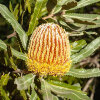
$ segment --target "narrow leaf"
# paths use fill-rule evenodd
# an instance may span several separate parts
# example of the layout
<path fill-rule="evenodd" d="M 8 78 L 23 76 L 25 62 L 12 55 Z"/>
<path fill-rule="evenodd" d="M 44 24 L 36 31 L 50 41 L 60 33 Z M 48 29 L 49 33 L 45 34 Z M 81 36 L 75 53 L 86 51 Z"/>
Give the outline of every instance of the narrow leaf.
<path fill-rule="evenodd" d="M 64 84 L 64 86 L 62 82 L 61 84 L 56 82 L 51 81 L 50 83 L 49 81 L 49 85 L 48 85 L 53 93 L 57 95 L 58 96 L 62 97 L 63 98 L 67 98 L 73 100 L 90 100 L 88 96 L 85 96 L 87 95 L 83 92 L 79 90 L 74 89 L 72 85 L 72 87 L 66 87 L 68 86 Z"/>
<path fill-rule="evenodd" d="M 29 13 L 31 13 L 31 5 L 30 0 L 26 0 L 25 3 L 25 10 L 27 8 Z"/>
<path fill-rule="evenodd" d="M 65 9 L 69 9 L 74 7 L 77 6 L 77 2 L 74 0 L 57 0 L 57 4 L 54 8 L 53 10 L 53 14 L 57 13 L 61 10 L 63 5 L 65 6 Z"/>
<path fill-rule="evenodd" d="M 25 54 L 18 51 L 12 48 L 11 47 L 12 54 L 18 58 L 23 60 L 27 60 L 27 56 Z M 0 41 L 0 48 L 1 48 L 7 51 L 7 46 L 1 39 Z"/>
<path fill-rule="evenodd" d="M 71 9 L 72 10 L 73 10 L 84 7 L 89 5 L 100 1 L 100 0 L 80 0 L 77 5 L 77 6 Z"/>
<path fill-rule="evenodd" d="M 30 96 L 30 100 L 37 100 L 37 94 L 34 89 L 35 84 L 33 83 L 31 84 L 32 92 Z"/>
<path fill-rule="evenodd" d="M 43 100 L 58 100 L 58 97 L 57 97 L 52 94 L 51 93 L 49 85 L 46 81 L 42 79 L 41 83 L 42 85 L 43 96 Z"/>
<path fill-rule="evenodd" d="M 38 25 L 38 21 L 41 16 L 40 17 L 42 8 L 44 5 L 45 2 L 46 4 L 47 0 L 37 0 L 35 5 L 34 12 L 31 16 L 31 18 L 29 26 L 28 33 L 27 32 L 28 35 L 32 34 L 32 33 L 37 25 Z"/>
<path fill-rule="evenodd" d="M 10 0 L 9 7 L 10 10 L 13 14 L 13 9 L 11 1 Z"/>
<path fill-rule="evenodd" d="M 65 74 L 68 75 L 79 78 L 85 78 L 96 77 L 100 76 L 100 69 L 99 68 L 89 69 L 75 69 L 71 68 L 69 72 Z"/>
<path fill-rule="evenodd" d="M 20 9 L 19 7 L 20 11 L 19 9 L 20 13 L 20 17 L 23 11 L 21 3 L 20 4 Z"/>
<path fill-rule="evenodd" d="M 95 21 L 93 22 L 97 25 L 86 25 L 85 29 L 83 30 L 90 29 L 96 28 L 100 27 L 100 20 Z M 76 23 L 72 23 L 77 27 L 82 27 L 83 25 L 84 24 Z"/>
<path fill-rule="evenodd" d="M 25 90 L 21 90 L 20 93 L 23 98 L 23 100 L 27 100 L 27 98 Z"/>
<path fill-rule="evenodd" d="M 4 91 L 3 87 L 0 86 L 0 95 L 2 99 L 3 100 L 10 100 L 10 99 L 7 94 L 5 90 Z"/>
<path fill-rule="evenodd" d="M 96 49 L 100 47 L 100 37 L 97 38 L 90 43 L 83 49 L 78 53 L 75 54 L 71 56 L 73 63 L 75 63 L 79 62 L 85 58 L 91 55 L 92 53 L 93 55 L 93 53 Z"/>
<path fill-rule="evenodd" d="M 24 90 L 28 89 L 28 88 L 32 83 L 33 81 L 34 83 L 34 79 L 35 75 L 31 74 L 28 74 L 22 77 L 19 77 L 15 79 L 14 84 L 15 84 L 17 85 L 17 89 L 20 90 Z"/>
<path fill-rule="evenodd" d="M 96 21 L 100 20 L 100 15 L 94 14 L 83 14 L 71 13 L 67 13 L 66 11 L 66 14 L 62 15 L 67 21 L 67 18 L 72 18 L 75 22 L 83 24 L 86 24 L 89 25 L 87 24 L 91 25 L 95 25 L 96 23 Z"/>
<path fill-rule="evenodd" d="M 27 60 L 27 55 L 14 49 L 12 48 L 11 47 L 12 53 L 12 54 L 18 58 L 18 59 Z"/>
<path fill-rule="evenodd" d="M 19 23 L 17 22 L 13 14 L 9 11 L 7 7 L 1 4 L 0 5 L 0 12 L 3 17 L 11 24 L 14 29 L 18 34 L 22 43 L 22 45 L 24 48 L 25 50 L 27 45 L 27 40 L 28 38 L 26 34 Z"/>
<path fill-rule="evenodd" d="M 86 43 L 87 44 L 85 40 L 78 40 L 80 41 L 76 41 L 72 43 L 71 44 L 71 52 L 72 54 L 77 52 L 83 48 L 85 45 L 86 47 Z"/>
<path fill-rule="evenodd" d="M 30 97 L 30 100 L 37 100 L 37 95 L 33 87 L 32 89 L 32 93 Z"/>
<path fill-rule="evenodd" d="M 0 81 L 0 94 L 3 100 L 10 100 L 6 92 L 3 87 L 4 86 L 6 86 L 9 80 L 9 72 L 8 74 L 2 75 Z"/>
<path fill-rule="evenodd" d="M 5 43 L 1 40 L 0 41 L 0 48 L 5 49 L 3 50 L 7 50 L 7 47 Z"/>
<path fill-rule="evenodd" d="M 67 13 L 67 11 L 65 15 L 62 16 L 64 17 L 68 18 L 66 17 L 74 18 L 82 20 L 88 20 L 86 21 L 90 20 L 91 21 L 100 19 L 100 15 L 94 14 L 84 14 L 72 13 Z"/>
<path fill-rule="evenodd" d="M 19 7 L 18 9 L 19 5 L 20 4 L 17 4 L 14 9 L 13 13 L 15 18 L 16 18 L 17 21 L 18 19 Z"/>
<path fill-rule="evenodd" d="M 0 81 L 0 86 L 4 86 L 7 85 L 9 78 L 9 72 L 8 74 L 2 75 Z"/>
<path fill-rule="evenodd" d="M 56 84 L 60 86 L 68 88 L 77 90 L 81 90 L 81 87 L 79 86 L 72 85 L 61 82 L 61 81 L 49 80 L 48 83 L 53 84 L 51 83 Z M 78 85 L 79 85 L 79 84 L 78 83 Z"/>

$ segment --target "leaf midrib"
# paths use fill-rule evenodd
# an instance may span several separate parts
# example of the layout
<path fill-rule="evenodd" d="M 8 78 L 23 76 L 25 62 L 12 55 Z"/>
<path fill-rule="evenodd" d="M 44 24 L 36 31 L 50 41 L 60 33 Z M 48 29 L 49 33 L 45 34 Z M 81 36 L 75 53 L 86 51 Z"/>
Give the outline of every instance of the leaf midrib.
<path fill-rule="evenodd" d="M 80 91 L 73 90 L 71 89 L 67 89 L 63 87 L 60 87 L 61 88 L 66 89 L 64 90 L 69 90 L 79 92 L 82 96 L 82 92 L 81 94 Z M 78 97 L 79 98 L 83 100 L 87 100 L 82 98 L 81 98 L 75 94 L 76 93 L 70 92 L 72 93 Z M 55 93 L 59 92 L 57 93 L 64 94 L 64 92 L 62 92 L 56 91 L 58 92 Z M 57 86 L 53 84 L 52 85 L 52 86 L 60 88 L 58 87 L 60 86 Z M 53 89 L 50 85 L 50 89 L 51 88 L 55 91 L 57 90 Z"/>
<path fill-rule="evenodd" d="M 17 79 L 17 81 L 18 85 L 22 85 L 29 81 L 30 80 L 36 76 L 34 74 L 33 77 L 24 82 L 20 84 L 20 82 L 19 84 Z"/>

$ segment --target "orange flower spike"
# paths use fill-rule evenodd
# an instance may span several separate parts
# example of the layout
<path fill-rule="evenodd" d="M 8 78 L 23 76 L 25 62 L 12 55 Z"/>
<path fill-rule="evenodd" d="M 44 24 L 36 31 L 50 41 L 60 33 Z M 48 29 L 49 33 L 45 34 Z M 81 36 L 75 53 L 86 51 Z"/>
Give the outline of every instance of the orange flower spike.
<path fill-rule="evenodd" d="M 36 28 L 31 37 L 28 50 L 28 58 L 27 62 L 28 70 L 33 72 L 33 73 L 37 74 L 41 76 L 49 75 L 58 76 L 62 76 L 67 72 L 69 71 L 71 65 L 70 52 L 70 47 L 68 37 L 68 32 L 66 32 L 63 28 L 62 29 L 59 25 L 51 23 L 46 23 L 48 24 L 43 24 Z"/>

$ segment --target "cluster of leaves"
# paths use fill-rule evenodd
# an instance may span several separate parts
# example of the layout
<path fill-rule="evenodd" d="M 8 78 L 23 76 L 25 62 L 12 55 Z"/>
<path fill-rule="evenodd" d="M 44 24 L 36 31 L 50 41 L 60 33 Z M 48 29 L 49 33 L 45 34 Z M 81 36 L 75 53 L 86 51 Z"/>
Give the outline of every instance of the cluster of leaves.
<path fill-rule="evenodd" d="M 78 82 L 78 85 L 72 84 L 74 85 L 68 84 L 65 83 L 67 82 L 62 81 L 61 82 L 57 76 L 56 80 L 57 81 L 53 80 L 53 77 L 49 78 L 48 77 L 44 78 L 40 78 L 31 73 L 27 74 L 25 72 L 21 78 L 19 73 L 22 68 L 18 67 L 19 66 L 18 62 L 20 62 L 20 66 L 24 65 L 24 69 L 26 69 L 25 64 L 23 64 L 24 61 L 28 59 L 27 58 L 26 54 L 28 41 L 29 36 L 32 34 L 37 25 L 38 25 L 45 22 L 53 22 L 58 24 L 62 26 L 65 30 L 71 32 L 70 36 L 80 36 L 86 34 L 90 35 L 92 34 L 96 34 L 90 29 L 100 27 L 100 15 L 96 14 L 82 14 L 77 13 L 77 9 L 87 6 L 91 4 L 99 2 L 100 0 L 81 0 L 77 2 L 76 0 L 38 0 L 34 1 L 30 0 L 24 0 L 24 8 L 21 2 L 16 5 L 14 10 L 11 1 L 9 4 L 10 12 L 8 9 L 5 5 L 1 4 L 0 5 L 0 12 L 3 17 L 12 25 L 13 29 L 17 34 L 17 38 L 20 46 L 19 51 L 16 50 L 11 47 L 5 43 L 3 42 L 5 41 L 0 40 L 0 51 L 4 50 L 4 53 L 8 54 L 4 57 L 4 62 L 3 66 L 9 67 L 7 71 L 1 71 L 2 75 L 0 80 L 0 94 L 2 99 L 9 100 L 14 98 L 12 98 L 15 93 L 17 94 L 16 91 L 20 91 L 20 94 L 23 98 L 25 100 L 28 98 L 31 100 L 58 100 L 67 98 L 73 100 L 90 100 L 90 98 L 85 93 L 81 91 L 81 87 Z M 71 58 L 73 63 L 72 66 L 71 70 L 64 76 L 69 77 L 71 77 L 70 76 L 78 78 L 85 78 L 96 77 L 100 76 L 100 71 L 98 68 L 88 69 L 75 69 L 74 66 L 77 63 L 81 61 L 87 57 L 93 54 L 100 46 L 100 37 L 98 37 L 91 42 L 87 44 L 85 40 L 80 40 L 73 42 L 71 42 Z M 26 11 L 30 16 L 29 27 L 26 33 L 21 26 L 23 24 L 25 14 Z M 11 81 L 13 81 L 12 85 L 16 84 L 17 85 L 17 89 L 12 90 L 12 92 L 6 91 L 8 86 L 7 83 Z M 18 21 L 21 16 L 21 24 L 18 23 Z"/>

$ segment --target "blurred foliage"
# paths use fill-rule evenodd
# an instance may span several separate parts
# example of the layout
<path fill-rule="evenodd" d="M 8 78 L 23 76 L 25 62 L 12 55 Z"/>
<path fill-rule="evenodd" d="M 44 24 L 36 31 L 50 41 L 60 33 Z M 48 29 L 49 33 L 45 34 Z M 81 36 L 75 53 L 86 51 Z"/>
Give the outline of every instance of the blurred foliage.
<path fill-rule="evenodd" d="M 100 71 L 98 67 L 100 67 L 100 11 L 100 0 L 0 0 L 0 100 L 56 100 L 69 100 L 67 99 L 76 100 L 90 100 L 92 94 L 94 90 L 93 86 L 97 84 L 92 82 L 92 83 L 88 88 L 87 93 L 83 92 L 82 89 L 84 88 L 88 81 L 88 79 L 84 79 L 82 78 L 87 78 L 96 77 L 100 76 Z M 50 22 L 57 23 L 67 31 L 69 32 L 69 36 L 71 49 L 71 56 L 73 64 L 71 69 L 65 76 L 61 77 L 56 77 L 50 76 L 42 78 L 40 78 L 31 73 L 28 72 L 26 67 L 25 60 L 27 60 L 27 56 L 26 54 L 30 36 L 33 32 L 35 28 L 43 23 L 48 23 Z"/>

